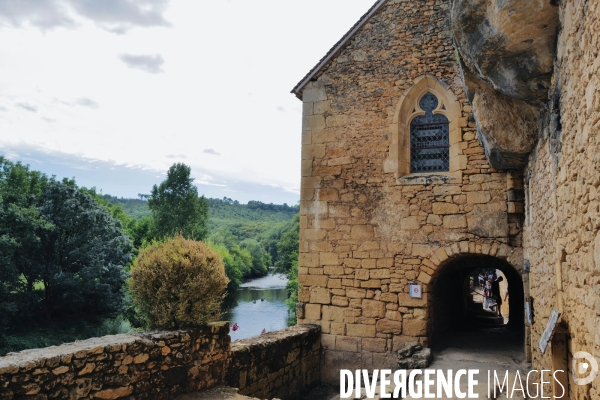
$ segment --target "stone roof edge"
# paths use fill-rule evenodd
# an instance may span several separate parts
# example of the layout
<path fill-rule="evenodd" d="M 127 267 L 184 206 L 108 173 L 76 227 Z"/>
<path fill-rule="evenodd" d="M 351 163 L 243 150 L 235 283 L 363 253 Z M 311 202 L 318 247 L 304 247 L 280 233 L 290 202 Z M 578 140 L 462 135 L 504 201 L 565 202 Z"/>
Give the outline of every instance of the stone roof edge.
<path fill-rule="evenodd" d="M 375 4 L 353 25 L 350 29 L 327 53 L 305 76 L 292 90 L 291 92 L 301 99 L 302 97 L 301 91 L 305 85 L 313 79 L 315 75 L 333 59 L 348 43 L 359 29 L 374 15 L 387 0 L 377 0 Z"/>

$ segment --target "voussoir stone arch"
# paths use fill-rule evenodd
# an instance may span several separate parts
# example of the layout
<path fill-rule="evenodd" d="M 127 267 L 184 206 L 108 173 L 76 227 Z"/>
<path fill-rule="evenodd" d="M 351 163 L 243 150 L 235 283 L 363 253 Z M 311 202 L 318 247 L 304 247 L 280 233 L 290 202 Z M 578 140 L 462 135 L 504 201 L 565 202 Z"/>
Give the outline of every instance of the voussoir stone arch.
<path fill-rule="evenodd" d="M 482 240 L 478 241 L 462 241 L 442 246 L 437 245 L 412 243 L 411 255 L 416 258 L 421 258 L 421 269 L 417 281 L 424 285 L 425 292 L 427 292 L 427 286 L 436 276 L 441 268 L 446 264 L 458 258 L 467 256 L 480 255 L 492 256 L 506 262 L 514 267 L 519 274 L 523 276 L 523 253 L 521 248 L 512 246 L 493 240 Z"/>
<path fill-rule="evenodd" d="M 385 172 L 394 173 L 397 178 L 410 174 L 410 123 L 415 117 L 426 114 L 418 105 L 422 96 L 429 92 L 435 95 L 439 102 L 438 106 L 432 113 L 437 114 L 442 114 L 449 120 L 450 167 L 448 172 L 452 173 L 464 168 L 459 158 L 459 147 L 458 143 L 462 141 L 462 131 L 458 124 L 462 116 L 461 106 L 456 96 L 448 85 L 431 75 L 422 75 L 415 80 L 413 85 L 404 92 L 397 104 L 392 124 L 389 128 L 392 140 L 389 151 L 389 156 L 384 165 Z M 444 174 L 439 172 L 433 174 Z"/>

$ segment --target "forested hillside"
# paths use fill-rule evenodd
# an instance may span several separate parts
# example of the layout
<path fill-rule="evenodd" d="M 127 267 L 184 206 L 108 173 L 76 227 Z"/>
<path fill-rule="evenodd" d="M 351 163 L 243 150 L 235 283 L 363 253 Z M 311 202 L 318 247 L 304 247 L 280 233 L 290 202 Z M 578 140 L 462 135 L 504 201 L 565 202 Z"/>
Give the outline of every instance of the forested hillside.
<path fill-rule="evenodd" d="M 247 239 L 256 240 L 265 248 L 271 257 L 270 264 L 275 265 L 279 258 L 276 244 L 280 237 L 283 229 L 299 210 L 299 205 L 290 206 L 286 204 L 280 205 L 263 203 L 259 201 L 251 201 L 246 204 L 242 204 L 230 198 L 225 197 L 221 199 L 207 199 L 209 207 L 208 221 L 209 229 L 209 240 L 220 243 L 227 240 L 228 236 L 232 235 L 235 242 L 241 242 Z M 137 219 L 151 215 L 146 195 L 141 195 L 139 199 L 118 198 L 114 196 L 104 195 L 103 199 L 116 206 L 121 206 L 124 212 L 132 218 Z"/>

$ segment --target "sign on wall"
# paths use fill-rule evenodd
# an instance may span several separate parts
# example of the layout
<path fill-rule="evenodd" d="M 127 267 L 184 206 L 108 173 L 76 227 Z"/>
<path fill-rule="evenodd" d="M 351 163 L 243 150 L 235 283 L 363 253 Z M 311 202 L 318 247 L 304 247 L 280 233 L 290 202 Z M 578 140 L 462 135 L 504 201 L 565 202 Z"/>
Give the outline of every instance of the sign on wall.
<path fill-rule="evenodd" d="M 422 298 L 422 289 L 421 285 L 415 284 L 410 284 L 409 287 L 410 293 L 410 297 L 415 298 Z"/>
<path fill-rule="evenodd" d="M 561 313 L 557 310 L 553 308 L 551 313 L 547 324 L 539 340 L 538 344 L 542 354 L 544 354 L 546 350 L 548 344 L 551 338 Z"/>

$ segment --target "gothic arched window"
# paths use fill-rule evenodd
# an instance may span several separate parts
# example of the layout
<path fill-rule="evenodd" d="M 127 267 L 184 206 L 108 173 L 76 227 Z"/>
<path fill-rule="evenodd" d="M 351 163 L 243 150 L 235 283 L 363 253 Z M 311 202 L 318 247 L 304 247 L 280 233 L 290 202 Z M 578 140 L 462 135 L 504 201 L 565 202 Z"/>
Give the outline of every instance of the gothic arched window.
<path fill-rule="evenodd" d="M 446 116 L 438 113 L 434 114 L 433 112 L 438 107 L 439 103 L 438 98 L 429 91 L 419 100 L 419 106 L 425 113 L 414 118 L 410 124 L 410 173 L 425 172 L 440 172 L 449 171 L 449 122 Z"/>

